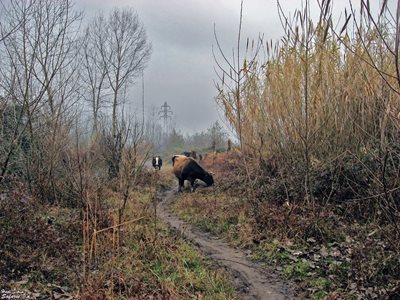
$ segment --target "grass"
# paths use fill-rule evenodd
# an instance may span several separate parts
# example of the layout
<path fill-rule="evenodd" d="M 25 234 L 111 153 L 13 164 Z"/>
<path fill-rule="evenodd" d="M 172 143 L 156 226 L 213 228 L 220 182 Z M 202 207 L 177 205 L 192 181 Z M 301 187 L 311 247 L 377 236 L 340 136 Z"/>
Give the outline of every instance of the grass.
<path fill-rule="evenodd" d="M 306 260 L 300 260 L 300 261 L 286 265 L 284 269 L 284 274 L 289 278 L 296 278 L 297 280 L 301 280 L 308 276 L 308 274 L 311 270 L 311 266 L 309 264 Z"/>
<path fill-rule="evenodd" d="M 264 217 L 257 220 L 248 197 L 242 191 L 245 187 L 229 184 L 228 175 L 233 172 L 219 166 L 235 165 L 235 163 L 224 163 L 223 155 L 219 155 L 211 160 L 215 163 L 205 162 L 209 168 L 215 172 L 219 188 L 209 189 L 200 189 L 194 193 L 183 192 L 174 203 L 174 211 L 183 219 L 228 241 L 234 246 L 248 250 L 254 260 L 269 265 L 281 273 L 282 277 L 297 282 L 298 289 L 306 293 L 309 298 L 320 299 L 328 297 L 345 298 L 353 295 L 369 297 L 375 296 L 382 297 L 389 294 L 396 294 L 396 289 L 400 283 L 398 276 L 399 270 L 398 257 L 386 238 L 390 227 L 377 226 L 369 222 L 351 222 L 341 213 L 341 209 L 337 205 L 332 209 L 319 207 L 312 209 L 304 205 L 297 205 L 290 209 L 275 204 L 267 199 L 258 202 L 258 213 Z M 220 187 L 223 183 L 227 187 Z"/>
<path fill-rule="evenodd" d="M 251 243 L 245 238 L 249 236 L 249 230 L 247 217 L 241 208 L 240 199 L 220 194 L 215 195 L 211 193 L 199 191 L 197 194 L 190 194 L 184 193 L 179 196 L 175 202 L 173 208 L 177 215 L 183 219 L 195 225 L 204 230 L 217 235 L 222 235 L 231 242 L 239 246 L 245 247 L 245 242 Z M 241 245 L 235 243 L 239 241 Z"/>
<path fill-rule="evenodd" d="M 70 286 L 78 287 L 79 281 L 77 274 L 79 270 L 79 252 L 78 248 L 79 238 L 79 212 L 73 209 L 67 209 L 56 207 L 50 207 L 43 205 L 21 185 L 17 185 L 9 190 L 2 191 L 2 199 L 0 203 L 0 286 L 7 290 L 16 287 L 24 291 L 45 288 L 49 285 Z M 56 218 L 53 223 L 48 223 L 48 215 Z"/>
<path fill-rule="evenodd" d="M 220 271 L 215 270 L 207 260 L 196 252 L 191 246 L 181 241 L 177 243 L 175 251 L 161 251 L 158 253 L 157 260 L 149 265 L 149 270 L 155 275 L 162 286 L 167 287 L 178 292 L 181 297 L 186 298 L 190 298 L 192 294 L 199 298 L 210 299 L 234 299 L 236 293 L 227 279 L 227 275 Z"/>
<path fill-rule="evenodd" d="M 110 261 L 109 253 L 110 249 L 105 246 L 100 258 L 102 268 L 94 280 L 95 286 L 91 289 L 100 290 L 97 280 L 101 281 L 100 285 L 109 282 L 107 294 L 112 295 L 118 294 L 118 298 L 143 297 L 172 297 L 172 299 L 190 299 L 194 298 L 215 299 L 235 299 L 235 292 L 231 284 L 230 277 L 225 273 L 216 269 L 188 243 L 172 234 L 165 225 L 159 222 L 154 223 L 153 208 L 152 202 L 154 198 L 154 186 L 149 186 L 131 192 L 125 214 L 127 219 L 133 219 L 144 216 L 146 218 L 137 223 L 128 224 L 123 231 L 123 243 L 112 256 Z M 119 200 L 114 194 L 110 194 L 109 204 L 115 208 Z M 166 184 L 164 180 L 165 172 L 160 174 L 158 185 L 162 186 Z M 110 277 L 110 274 L 117 274 L 117 277 Z M 101 278 L 105 274 L 107 278 Z"/>
<path fill-rule="evenodd" d="M 118 209 L 121 203 L 121 195 L 113 189 L 104 188 L 102 194 L 89 199 L 92 210 L 88 211 L 88 218 L 82 226 L 81 209 L 43 205 L 24 189 L 6 191 L 7 195 L 0 203 L 0 227 L 2 246 L 0 250 L 0 285 L 5 290 L 18 289 L 36 297 L 76 297 L 82 299 L 145 299 L 149 298 L 188 299 L 198 298 L 205 299 L 237 299 L 228 274 L 216 268 L 189 244 L 169 231 L 167 227 L 159 222 L 155 227 L 152 202 L 154 198 L 155 186 L 150 184 L 135 188 L 129 195 L 122 221 L 141 219 L 121 226 L 119 231 L 114 226 L 118 220 Z M 164 176 L 170 180 L 170 176 L 160 173 L 158 185 L 169 184 L 164 180 Z M 89 228 L 86 235 L 82 239 L 82 227 Z M 94 240 L 93 228 L 99 232 Z"/>

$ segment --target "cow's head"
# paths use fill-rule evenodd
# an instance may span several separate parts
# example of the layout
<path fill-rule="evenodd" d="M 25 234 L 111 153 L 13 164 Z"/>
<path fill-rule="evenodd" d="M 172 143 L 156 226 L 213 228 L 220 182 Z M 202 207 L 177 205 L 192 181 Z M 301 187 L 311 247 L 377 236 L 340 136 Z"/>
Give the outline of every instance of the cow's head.
<path fill-rule="evenodd" d="M 206 186 L 210 186 L 213 185 L 214 181 L 213 176 L 213 174 L 208 172 L 205 172 L 205 177 L 204 175 L 203 181 L 208 185 Z"/>

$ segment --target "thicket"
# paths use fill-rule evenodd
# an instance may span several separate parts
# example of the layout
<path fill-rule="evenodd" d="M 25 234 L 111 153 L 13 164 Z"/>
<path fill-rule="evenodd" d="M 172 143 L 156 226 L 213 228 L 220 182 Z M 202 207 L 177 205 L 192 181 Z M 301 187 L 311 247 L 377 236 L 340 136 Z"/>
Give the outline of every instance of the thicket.
<path fill-rule="evenodd" d="M 395 11 L 384 0 L 376 15 L 370 8 L 369 1 L 362 1 L 358 12 L 352 5 L 349 12 L 345 12 L 340 27 L 333 22 L 332 1 L 320 1 L 320 16 L 314 21 L 310 13 L 310 1 L 306 1 L 303 8 L 294 12 L 293 17 L 287 17 L 278 2 L 278 8 L 285 33 L 279 44 L 264 43 L 261 37 L 258 42 L 247 43 L 245 60 L 240 57 L 240 33 L 237 49 L 234 53 L 237 61 L 229 61 L 220 47 L 220 58 L 216 57 L 221 81 L 217 84 L 218 92 L 217 101 L 223 110 L 228 121 L 237 135 L 246 160 L 258 162 L 258 169 L 253 172 L 252 186 L 262 191 L 269 175 L 278 179 L 274 189 L 278 191 L 271 199 L 308 204 L 349 203 L 358 209 L 352 211 L 355 219 L 381 220 L 392 225 L 394 237 L 399 238 L 400 161 L 399 132 L 400 127 L 399 24 Z M 261 191 L 259 197 L 265 200 Z"/>
<path fill-rule="evenodd" d="M 223 238 L 235 246 L 246 250 L 247 255 L 272 267 L 282 276 L 295 281 L 302 297 L 313 299 L 375 299 L 398 299 L 400 282 L 398 244 L 392 224 L 375 211 L 373 216 L 357 215 L 357 211 L 366 211 L 366 203 L 324 202 L 315 199 L 314 205 L 308 205 L 306 201 L 296 198 L 302 196 L 292 176 L 283 182 L 278 173 L 278 168 L 273 166 L 274 160 L 268 160 L 269 166 L 261 171 L 259 161 L 235 150 L 228 153 L 209 154 L 201 163 L 204 167 L 214 173 L 215 184 L 213 190 L 200 190 L 194 194 L 190 193 L 182 194 L 174 204 L 175 212 L 182 218 L 211 233 Z M 287 195 L 295 198 L 287 203 Z"/>
<path fill-rule="evenodd" d="M 278 44 L 264 43 L 263 39 L 242 45 L 240 36 L 242 15 L 240 19 L 238 40 L 234 50 L 234 59 L 230 60 L 218 42 L 215 56 L 219 80 L 216 85 L 218 92 L 217 100 L 239 141 L 240 154 L 229 180 L 221 182 L 223 191 L 234 191 L 232 195 L 240 196 L 246 215 L 250 219 L 252 235 L 259 244 L 267 243 L 276 237 L 286 250 L 286 240 L 303 245 L 312 253 L 313 242 L 328 248 L 333 244 L 351 241 L 346 247 L 355 247 L 349 260 L 353 273 L 345 271 L 336 285 L 335 276 L 329 277 L 334 283 L 331 287 L 322 289 L 326 296 L 329 289 L 338 291 L 340 295 L 368 295 L 362 287 L 376 288 L 392 286 L 391 293 L 383 288 L 378 294 L 384 297 L 398 298 L 400 221 L 400 153 L 399 141 L 400 119 L 400 65 L 399 56 L 400 34 L 400 7 L 390 7 L 387 1 L 381 1 L 378 11 L 373 11 L 369 2 L 362 0 L 357 10 L 350 0 L 350 10 L 343 12 L 341 22 L 335 23 L 332 1 L 318 1 L 321 13 L 314 19 L 310 12 L 310 1 L 305 1 L 302 8 L 287 16 L 278 2 L 278 10 L 285 33 Z M 331 274 L 322 268 L 325 277 Z M 342 250 L 340 258 L 346 256 Z"/>
<path fill-rule="evenodd" d="M 134 11 L 127 9 L 115 9 L 106 16 L 99 14 L 83 26 L 83 14 L 75 8 L 74 3 L 68 0 L 41 0 L 19 1 L 0 1 L 0 213 L 2 228 L 2 243 L 0 268 L 2 283 L 5 288 L 10 286 L 10 280 L 21 281 L 21 276 L 51 284 L 55 282 L 69 284 L 83 292 L 108 273 L 94 273 L 99 246 L 112 258 L 121 257 L 119 250 L 125 241 L 121 233 L 123 227 L 148 215 L 144 210 L 128 215 L 126 211 L 129 203 L 134 202 L 132 194 L 138 185 L 144 184 L 143 178 L 152 178 L 142 169 L 151 149 L 144 137 L 144 121 L 123 112 L 129 93 L 129 87 L 142 72 L 151 54 L 151 47 L 142 24 Z"/>
<path fill-rule="evenodd" d="M 127 299 L 208 297 L 230 299 L 234 297 L 234 292 L 224 272 L 213 270 L 208 263 L 181 239 L 177 239 L 155 219 L 158 188 L 168 180 L 145 166 L 155 146 L 157 124 L 151 120 L 144 121 L 144 107 L 136 108 L 134 112 L 127 113 L 126 105 L 131 97 L 130 91 L 138 76 L 142 75 L 151 54 L 151 46 L 137 14 L 131 9 L 114 9 L 107 15 L 100 13 L 87 21 L 70 0 L 54 0 L 0 1 L 0 281 L 0 285 L 5 292 L 16 290 L 31 298 Z"/>

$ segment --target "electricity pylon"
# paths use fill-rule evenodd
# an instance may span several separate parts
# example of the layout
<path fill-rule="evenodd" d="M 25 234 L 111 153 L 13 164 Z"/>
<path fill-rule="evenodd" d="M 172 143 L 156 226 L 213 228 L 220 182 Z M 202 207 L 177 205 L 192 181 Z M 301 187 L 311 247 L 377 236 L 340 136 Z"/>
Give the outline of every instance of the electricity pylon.
<path fill-rule="evenodd" d="M 163 128 L 164 134 L 166 137 L 169 133 L 169 124 L 172 119 L 173 111 L 171 110 L 171 106 L 168 105 L 167 102 L 163 102 L 165 103 L 160 107 L 160 111 L 158 112 L 159 116 L 160 117 L 158 118 L 163 120 Z"/>

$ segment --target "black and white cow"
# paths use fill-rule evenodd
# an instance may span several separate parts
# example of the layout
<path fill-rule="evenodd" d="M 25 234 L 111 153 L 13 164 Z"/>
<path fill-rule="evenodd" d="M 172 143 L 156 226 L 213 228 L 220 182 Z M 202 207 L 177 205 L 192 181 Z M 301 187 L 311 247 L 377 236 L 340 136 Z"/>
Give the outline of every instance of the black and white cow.
<path fill-rule="evenodd" d="M 160 156 L 155 156 L 154 158 L 153 156 L 152 164 L 154 168 L 160 170 L 162 166 L 162 160 Z"/>

